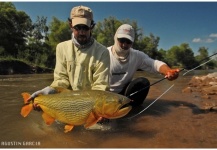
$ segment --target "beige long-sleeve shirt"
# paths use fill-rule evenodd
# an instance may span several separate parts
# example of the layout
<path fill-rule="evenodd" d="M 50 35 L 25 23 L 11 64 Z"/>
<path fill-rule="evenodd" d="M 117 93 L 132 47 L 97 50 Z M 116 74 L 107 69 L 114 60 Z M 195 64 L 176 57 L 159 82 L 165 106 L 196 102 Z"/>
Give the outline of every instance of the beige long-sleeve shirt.
<path fill-rule="evenodd" d="M 50 85 L 53 87 L 62 87 L 75 90 L 83 90 L 87 89 L 96 90 L 109 90 L 109 74 L 110 60 L 109 53 L 106 47 L 105 47 L 96 41 L 94 39 L 94 43 L 89 47 L 84 49 L 79 49 L 73 44 L 71 40 L 69 40 L 58 44 L 56 48 L 56 64 L 54 72 L 54 80 L 52 84 Z"/>

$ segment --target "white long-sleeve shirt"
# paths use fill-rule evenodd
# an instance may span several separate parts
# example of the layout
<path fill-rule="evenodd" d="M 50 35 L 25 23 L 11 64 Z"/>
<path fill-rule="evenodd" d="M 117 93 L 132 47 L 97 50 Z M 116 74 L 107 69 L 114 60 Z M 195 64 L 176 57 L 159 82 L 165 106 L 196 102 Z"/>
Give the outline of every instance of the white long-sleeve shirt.
<path fill-rule="evenodd" d="M 159 68 L 164 64 L 166 64 L 163 62 L 158 60 L 154 60 L 144 53 L 138 50 L 136 50 L 132 48 L 130 50 L 129 57 L 129 61 L 125 63 L 120 63 L 117 59 L 112 53 L 112 49 L 111 51 L 112 46 L 111 46 L 107 48 L 109 50 L 110 56 L 110 82 L 110 91 L 117 93 L 121 92 L 124 87 L 132 80 L 135 72 L 139 69 L 152 73 L 157 73 L 159 72 Z"/>

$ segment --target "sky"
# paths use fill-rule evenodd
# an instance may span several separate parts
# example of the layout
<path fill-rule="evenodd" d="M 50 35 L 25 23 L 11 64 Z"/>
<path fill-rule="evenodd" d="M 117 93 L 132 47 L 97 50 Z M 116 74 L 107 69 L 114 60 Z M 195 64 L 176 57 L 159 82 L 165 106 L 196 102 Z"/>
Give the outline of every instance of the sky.
<path fill-rule="evenodd" d="M 112 16 L 119 20 L 123 20 L 128 19 L 132 21 L 136 21 L 138 25 L 142 29 L 145 36 L 149 36 L 151 33 L 160 38 L 158 49 L 162 49 L 167 50 L 174 46 L 178 46 L 183 43 L 188 43 L 190 48 L 191 48 L 196 56 L 200 47 L 208 48 L 209 55 L 217 52 L 217 2 L 213 1 L 206 2 L 200 1 L 190 1 L 192 2 L 184 1 L 138 1 L 135 2 L 131 1 L 108 1 L 104 2 L 100 1 L 83 1 L 79 2 L 67 1 L 59 2 L 61 1 L 46 1 L 48 2 L 38 1 L 35 2 L 31 1 L 12 1 L 15 6 L 17 10 L 26 12 L 26 14 L 30 16 L 33 22 L 36 20 L 37 16 L 43 16 L 47 17 L 49 24 L 51 21 L 53 16 L 54 16 L 63 21 L 66 21 L 69 16 L 72 7 L 80 5 L 88 6 L 92 9 L 94 16 L 94 22 L 102 21 L 106 18 Z"/>

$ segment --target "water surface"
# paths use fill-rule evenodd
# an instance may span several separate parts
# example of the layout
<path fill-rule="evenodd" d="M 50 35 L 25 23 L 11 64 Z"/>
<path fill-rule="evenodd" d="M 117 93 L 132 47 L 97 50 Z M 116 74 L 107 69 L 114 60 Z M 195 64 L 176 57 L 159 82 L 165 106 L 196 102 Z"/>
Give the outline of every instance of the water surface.
<path fill-rule="evenodd" d="M 151 87 L 149 94 L 142 107 L 138 107 L 136 111 L 129 114 L 130 115 L 139 111 L 146 107 L 173 84 L 175 84 L 173 88 L 149 108 L 141 114 L 131 119 L 122 119 L 112 120 L 108 123 L 101 126 L 101 128 L 93 129 L 86 129 L 82 126 L 75 126 L 73 130 L 68 133 L 64 133 L 64 124 L 55 121 L 51 126 L 47 126 L 44 122 L 41 116 L 41 112 L 32 111 L 28 117 L 24 118 L 20 115 L 20 111 L 23 104 L 21 93 L 26 92 L 32 93 L 47 86 L 53 81 L 53 74 L 21 75 L 14 75 L 0 76 L 0 112 L 1 116 L 0 129 L 0 147 L 5 148 L 83 148 L 217 148 L 217 121 L 215 112 L 203 112 L 197 105 L 201 98 L 180 92 L 182 89 L 186 87 L 188 82 L 193 75 L 198 74 L 204 74 L 208 73 L 200 71 L 183 77 L 181 75 L 178 80 L 170 82 L 166 80 L 162 81 Z M 148 76 L 151 83 L 155 82 L 162 78 L 162 76 Z M 142 72 L 138 72 L 135 76 L 147 76 Z"/>

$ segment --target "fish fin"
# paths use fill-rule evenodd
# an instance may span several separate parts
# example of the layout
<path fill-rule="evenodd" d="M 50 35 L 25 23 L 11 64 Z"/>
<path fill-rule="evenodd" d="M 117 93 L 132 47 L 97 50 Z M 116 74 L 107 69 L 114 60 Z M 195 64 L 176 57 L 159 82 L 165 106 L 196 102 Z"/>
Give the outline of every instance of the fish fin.
<path fill-rule="evenodd" d="M 72 130 L 74 127 L 73 125 L 65 125 L 64 130 L 65 128 L 64 132 L 66 133 Z"/>
<path fill-rule="evenodd" d="M 44 114 L 43 112 L 42 117 L 47 125 L 51 125 L 55 120 L 54 118 L 45 113 Z"/>
<path fill-rule="evenodd" d="M 33 108 L 33 104 L 29 103 L 31 104 L 28 104 L 22 107 L 21 111 L 21 115 L 24 117 L 28 116 L 28 115 L 31 111 Z"/>
<path fill-rule="evenodd" d="M 85 123 L 84 127 L 87 128 L 95 124 L 103 118 L 99 116 L 97 116 L 92 112 L 91 112 L 87 119 L 86 124 Z"/>
<path fill-rule="evenodd" d="M 27 101 L 30 97 L 31 95 L 28 93 L 25 92 L 21 94 L 24 100 L 24 104 L 28 103 L 28 101 Z"/>
<path fill-rule="evenodd" d="M 56 91 L 58 93 L 67 92 L 71 92 L 73 90 L 65 89 L 67 88 L 57 87 L 53 87 Z"/>

